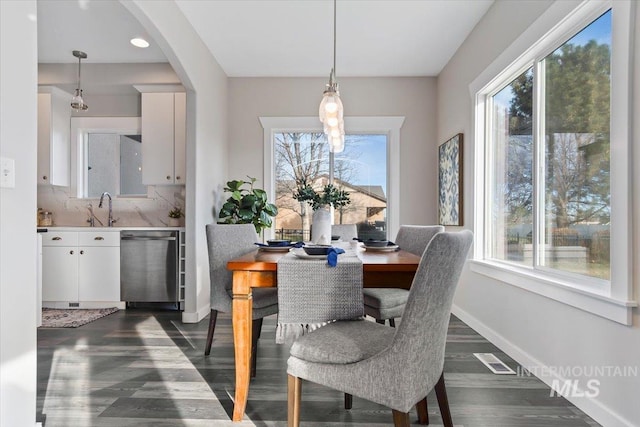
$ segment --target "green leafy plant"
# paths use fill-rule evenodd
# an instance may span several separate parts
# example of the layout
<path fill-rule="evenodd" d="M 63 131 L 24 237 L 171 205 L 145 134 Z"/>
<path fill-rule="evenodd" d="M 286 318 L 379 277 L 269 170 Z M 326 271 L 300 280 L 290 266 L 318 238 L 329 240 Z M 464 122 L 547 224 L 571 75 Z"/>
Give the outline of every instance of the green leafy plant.
<path fill-rule="evenodd" d="M 335 208 L 341 208 L 351 203 L 349 193 L 344 190 L 341 190 L 331 184 L 327 184 L 320 193 L 318 192 L 311 186 L 305 182 L 294 192 L 293 197 L 300 202 L 306 201 L 310 203 L 313 210 L 317 210 L 320 206 L 329 205 Z"/>
<path fill-rule="evenodd" d="M 266 192 L 262 189 L 254 188 L 254 184 L 258 179 L 247 176 L 250 181 L 237 180 L 229 181 L 224 189 L 225 192 L 231 193 L 231 195 L 224 203 L 219 213 L 218 224 L 253 224 L 258 233 L 272 225 L 272 218 L 277 215 L 278 210 L 275 205 L 268 202 Z"/>
<path fill-rule="evenodd" d="M 179 218 L 184 216 L 184 213 L 181 207 L 176 206 L 171 210 L 169 211 L 168 216 L 168 217 L 173 218 L 179 219 Z"/>

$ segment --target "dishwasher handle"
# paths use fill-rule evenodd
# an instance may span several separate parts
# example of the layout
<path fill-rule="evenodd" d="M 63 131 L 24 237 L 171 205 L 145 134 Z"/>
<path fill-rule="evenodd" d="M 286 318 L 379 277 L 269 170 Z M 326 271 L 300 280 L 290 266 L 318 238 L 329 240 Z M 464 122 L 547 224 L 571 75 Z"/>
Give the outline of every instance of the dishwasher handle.
<path fill-rule="evenodd" d="M 123 236 L 122 235 L 121 240 L 126 240 L 147 241 L 160 240 L 165 241 L 175 241 L 177 237 L 164 237 L 142 236 Z"/>

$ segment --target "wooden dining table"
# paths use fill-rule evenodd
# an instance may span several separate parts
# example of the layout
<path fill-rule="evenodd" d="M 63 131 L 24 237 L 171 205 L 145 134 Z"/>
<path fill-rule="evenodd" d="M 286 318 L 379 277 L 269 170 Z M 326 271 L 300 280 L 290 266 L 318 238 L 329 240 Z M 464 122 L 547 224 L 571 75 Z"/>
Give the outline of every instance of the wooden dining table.
<path fill-rule="evenodd" d="M 277 261 L 287 253 L 265 252 L 256 250 L 229 261 L 226 267 L 233 272 L 233 295 L 232 320 L 234 339 L 235 361 L 235 399 L 233 415 L 233 421 L 241 421 L 245 412 L 249 389 L 251 358 L 252 328 L 252 288 L 261 287 L 277 287 Z M 395 287 L 409 289 L 418 266 L 420 258 L 413 254 L 402 250 L 391 252 L 370 251 L 360 248 L 355 251 L 363 264 L 363 287 Z"/>

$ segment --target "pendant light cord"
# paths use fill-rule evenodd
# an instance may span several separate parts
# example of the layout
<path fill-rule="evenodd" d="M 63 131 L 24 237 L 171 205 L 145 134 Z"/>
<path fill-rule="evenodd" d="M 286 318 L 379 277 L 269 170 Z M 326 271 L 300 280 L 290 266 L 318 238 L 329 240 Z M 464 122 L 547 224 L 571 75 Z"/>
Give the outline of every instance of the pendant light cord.
<path fill-rule="evenodd" d="M 78 71 L 78 85 L 77 89 L 80 90 L 81 84 L 81 59 L 82 58 L 78 57 L 79 62 Z"/>
<path fill-rule="evenodd" d="M 334 0 L 334 15 L 333 19 L 334 23 L 333 34 L 334 38 L 333 49 L 333 63 L 334 75 L 335 77 L 336 61 L 336 1 L 338 0 Z"/>

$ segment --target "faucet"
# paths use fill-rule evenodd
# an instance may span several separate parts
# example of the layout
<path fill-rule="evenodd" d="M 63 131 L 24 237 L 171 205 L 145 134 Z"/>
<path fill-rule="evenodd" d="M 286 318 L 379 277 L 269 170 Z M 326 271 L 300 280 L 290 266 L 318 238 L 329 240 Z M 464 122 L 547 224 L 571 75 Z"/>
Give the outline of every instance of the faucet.
<path fill-rule="evenodd" d="M 90 202 L 87 207 L 89 213 L 89 217 L 86 222 L 88 222 L 90 227 L 95 227 L 95 221 L 96 221 L 101 225 L 99 226 L 103 226 L 103 224 L 100 220 L 100 219 L 95 216 L 93 209 L 93 206 Z"/>
<path fill-rule="evenodd" d="M 98 207 L 102 208 L 104 196 L 106 195 L 107 196 L 109 200 L 108 209 L 108 227 L 113 227 L 113 223 L 117 221 L 113 219 L 112 210 L 112 197 L 109 192 L 105 192 L 101 195 Z"/>

